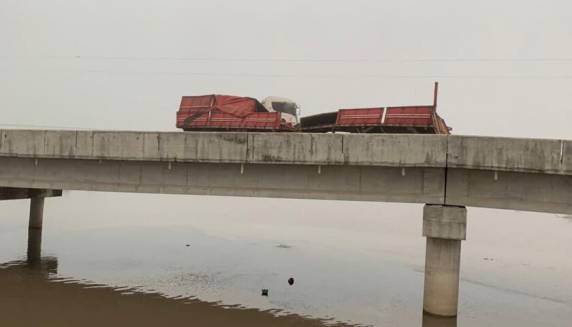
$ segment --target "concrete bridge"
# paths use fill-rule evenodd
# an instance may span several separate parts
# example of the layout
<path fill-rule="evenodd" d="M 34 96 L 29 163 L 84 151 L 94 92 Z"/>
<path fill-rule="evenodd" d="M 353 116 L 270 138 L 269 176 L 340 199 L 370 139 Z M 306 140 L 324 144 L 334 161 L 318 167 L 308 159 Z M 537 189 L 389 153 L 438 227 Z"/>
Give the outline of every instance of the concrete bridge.
<path fill-rule="evenodd" d="M 44 197 L 61 195 L 60 190 L 78 190 L 262 197 L 424 203 L 423 235 L 427 237 L 424 302 L 424 310 L 435 315 L 455 316 L 457 312 L 461 242 L 466 236 L 466 206 L 572 214 L 572 141 L 458 136 L 420 135 L 257 133 L 212 133 L 14 130 L 0 130 L 0 199 L 31 198 L 30 228 L 41 228 Z"/>

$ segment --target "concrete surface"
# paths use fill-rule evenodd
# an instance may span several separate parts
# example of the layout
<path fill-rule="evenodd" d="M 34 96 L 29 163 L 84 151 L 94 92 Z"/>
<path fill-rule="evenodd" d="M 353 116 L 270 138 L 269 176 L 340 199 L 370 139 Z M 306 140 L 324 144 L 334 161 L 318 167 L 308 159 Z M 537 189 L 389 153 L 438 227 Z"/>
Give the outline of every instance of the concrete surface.
<path fill-rule="evenodd" d="M 423 310 L 427 313 L 438 316 L 449 317 L 457 316 L 458 312 L 459 283 L 460 275 L 460 266 L 461 244 L 461 240 L 456 240 L 433 238 L 427 238 L 426 247 L 426 255 L 423 304 Z"/>
<path fill-rule="evenodd" d="M 44 202 L 45 198 L 41 196 L 35 196 L 31 198 L 30 206 L 29 223 L 29 229 L 42 229 L 43 221 Z"/>
<path fill-rule="evenodd" d="M 560 140 L 482 137 L 450 135 L 448 139 L 448 167 L 517 172 L 549 173 L 558 174 L 572 174 L 570 170 L 563 167 L 563 145 L 564 141 Z"/>
<path fill-rule="evenodd" d="M 34 196 L 53 197 L 57 197 L 62 196 L 62 190 L 49 190 L 26 188 L 20 188 L 0 187 L 0 200 L 11 200 L 26 199 L 30 198 Z"/>
<path fill-rule="evenodd" d="M 461 241 L 466 239 L 466 231 L 467 211 L 465 207 L 434 205 L 425 205 L 423 213 L 423 236 L 427 236 L 423 308 L 425 312 L 435 315 L 449 317 L 456 316 L 458 311 L 459 282 L 460 274 Z"/>
<path fill-rule="evenodd" d="M 435 238 L 461 240 L 466 240 L 467 209 L 464 207 L 433 205 L 425 205 L 423 210 L 423 236 Z"/>

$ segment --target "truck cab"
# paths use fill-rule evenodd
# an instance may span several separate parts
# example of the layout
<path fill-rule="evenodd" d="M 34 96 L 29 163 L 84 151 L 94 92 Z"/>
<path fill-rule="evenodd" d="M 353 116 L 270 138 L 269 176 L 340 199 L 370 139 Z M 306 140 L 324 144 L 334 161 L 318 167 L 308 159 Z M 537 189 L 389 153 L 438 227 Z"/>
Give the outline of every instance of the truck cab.
<path fill-rule="evenodd" d="M 297 126 L 299 122 L 299 107 L 296 102 L 286 98 L 272 96 L 268 96 L 260 103 L 270 112 L 280 112 L 281 116 L 284 121 L 292 126 Z"/>

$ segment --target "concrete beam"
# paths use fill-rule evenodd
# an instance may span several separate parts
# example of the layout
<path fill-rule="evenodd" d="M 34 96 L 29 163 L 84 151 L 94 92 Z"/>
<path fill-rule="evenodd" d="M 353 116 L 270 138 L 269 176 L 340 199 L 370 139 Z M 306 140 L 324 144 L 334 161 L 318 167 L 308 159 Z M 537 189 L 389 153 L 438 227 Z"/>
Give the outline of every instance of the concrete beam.
<path fill-rule="evenodd" d="M 38 196 L 45 197 L 57 197 L 62 196 L 62 190 L 57 190 L 24 188 L 4 187 L 0 187 L 0 200 L 10 200 L 27 199 Z"/>
<path fill-rule="evenodd" d="M 258 197 L 371 201 L 440 203 L 444 202 L 444 169 L 428 168 L 413 168 L 403 169 L 394 167 L 326 166 L 259 164 L 242 165 L 236 164 L 187 163 L 93 160 L 46 159 L 38 160 L 26 158 L 0 158 L 0 184 L 13 187 L 60 188 L 70 190 L 83 190 L 117 192 L 218 195 Z"/>
<path fill-rule="evenodd" d="M 543 174 L 535 173 L 501 172 L 465 169 L 447 169 L 446 205 L 483 207 L 492 208 L 518 210 L 568 214 L 572 214 L 572 176 L 568 175 Z"/>

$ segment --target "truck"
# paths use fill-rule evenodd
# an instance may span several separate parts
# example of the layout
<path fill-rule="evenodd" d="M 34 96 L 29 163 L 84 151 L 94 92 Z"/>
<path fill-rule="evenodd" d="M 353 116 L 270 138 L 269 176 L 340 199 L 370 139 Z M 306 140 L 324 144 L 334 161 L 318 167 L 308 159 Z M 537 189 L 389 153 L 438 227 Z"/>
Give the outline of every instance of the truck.
<path fill-rule="evenodd" d="M 179 107 L 176 126 L 186 131 L 250 131 L 319 133 L 337 132 L 354 133 L 405 133 L 428 134 L 450 134 L 451 129 L 437 113 L 438 83 L 435 83 L 433 101 L 431 105 L 396 106 L 343 109 L 299 118 L 299 106 L 290 99 L 278 97 L 268 97 L 261 101 L 250 97 L 222 95 L 184 96 Z"/>
<path fill-rule="evenodd" d="M 176 126 L 186 131 L 271 131 L 275 132 L 296 131 L 299 125 L 298 112 L 299 106 L 289 99 L 277 97 L 267 97 L 261 103 L 256 98 L 216 94 L 199 96 L 183 96 L 176 118 Z"/>
<path fill-rule="evenodd" d="M 427 134 L 450 134 L 451 129 L 437 113 L 438 83 L 435 82 L 433 104 L 429 105 L 397 106 L 364 108 L 342 109 L 332 112 L 318 114 L 302 118 L 300 128 L 302 132 L 308 132 L 321 133 L 330 132 L 334 133 L 338 132 L 357 133 L 404 133 Z"/>

